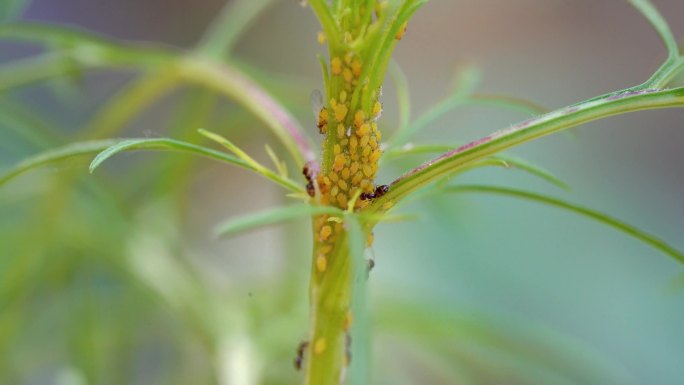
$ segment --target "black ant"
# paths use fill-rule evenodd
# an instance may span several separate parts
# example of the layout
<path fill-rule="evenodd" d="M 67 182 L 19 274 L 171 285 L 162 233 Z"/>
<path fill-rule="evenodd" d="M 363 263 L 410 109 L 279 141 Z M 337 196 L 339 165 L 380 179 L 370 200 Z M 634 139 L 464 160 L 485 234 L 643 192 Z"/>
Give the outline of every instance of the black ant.
<path fill-rule="evenodd" d="M 367 193 L 363 193 L 360 195 L 360 199 L 363 200 L 370 200 L 382 197 L 384 195 L 389 191 L 390 187 L 391 186 L 385 185 L 378 185 L 373 192 Z"/>
<path fill-rule="evenodd" d="M 294 366 L 296 370 L 301 371 L 304 358 L 304 354 L 309 345 L 309 341 L 302 341 L 299 345 L 297 349 L 297 354 L 294 360 Z"/>
<path fill-rule="evenodd" d="M 313 181 L 314 176 L 315 178 L 315 171 L 310 167 L 308 163 L 304 166 L 303 170 L 303 174 L 307 181 L 306 189 L 307 193 L 310 197 L 314 197 L 315 195 L 315 187 Z"/>

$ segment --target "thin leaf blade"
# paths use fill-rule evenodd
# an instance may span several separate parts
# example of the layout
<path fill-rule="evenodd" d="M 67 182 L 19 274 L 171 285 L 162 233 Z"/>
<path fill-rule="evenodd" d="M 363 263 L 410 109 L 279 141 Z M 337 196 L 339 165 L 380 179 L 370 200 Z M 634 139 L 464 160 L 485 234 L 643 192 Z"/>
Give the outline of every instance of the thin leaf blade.
<path fill-rule="evenodd" d="M 594 210 L 559 199 L 540 194 L 510 188 L 479 185 L 461 185 L 444 188 L 444 191 L 451 193 L 485 193 L 515 197 L 537 202 L 564 209 L 596 220 L 614 228 L 668 255 L 681 263 L 684 263 L 684 253 L 671 246 L 661 239 L 653 235 L 639 229 L 618 219 Z"/>
<path fill-rule="evenodd" d="M 656 7 L 648 0 L 628 0 L 649 22 L 656 31 L 663 42 L 668 51 L 668 56 L 672 58 L 676 58 L 680 56 L 677 42 L 668 24 Z"/>
<path fill-rule="evenodd" d="M 168 150 L 182 152 L 187 152 L 229 163 L 249 170 L 254 171 L 253 167 L 245 162 L 233 156 L 208 148 L 181 141 L 165 138 L 157 138 L 153 139 L 131 139 L 120 141 L 101 152 L 94 158 L 89 167 L 89 171 L 92 173 L 105 161 L 115 155 L 124 151 L 137 150 Z"/>

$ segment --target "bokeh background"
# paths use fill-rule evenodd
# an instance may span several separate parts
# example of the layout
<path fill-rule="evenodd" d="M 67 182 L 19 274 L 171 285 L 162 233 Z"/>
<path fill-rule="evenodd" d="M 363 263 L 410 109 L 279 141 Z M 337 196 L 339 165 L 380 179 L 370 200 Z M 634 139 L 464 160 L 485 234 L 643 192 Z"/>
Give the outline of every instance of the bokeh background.
<path fill-rule="evenodd" d="M 288 203 L 276 187 L 241 170 L 171 154 L 128 154 L 114 158 L 94 175 L 87 173 L 88 156 L 34 171 L 0 188 L 0 384 L 295 384 L 300 378 L 291 366 L 296 346 L 306 335 L 310 226 L 303 220 L 218 241 L 211 236 L 215 224 L 233 216 Z M 375 338 L 375 383 L 383 384 L 681 384 L 684 378 L 684 292 L 675 285 L 683 270 L 675 261 L 612 229 L 556 209 L 501 197 L 467 195 L 440 197 L 408 206 L 403 212 L 419 214 L 417 221 L 383 225 L 376 230 L 375 267 L 370 280 Z M 481 92 L 520 96 L 552 109 L 644 81 L 665 57 L 664 48 L 646 21 L 626 1 L 510 0 L 457 1 L 433 0 L 418 13 L 398 47 L 395 58 L 408 77 L 414 118 L 448 94 L 455 69 L 466 64 L 482 69 Z M 516 148 L 510 152 L 544 166 L 572 185 L 572 192 L 561 191 L 511 169 L 482 170 L 463 175 L 455 181 L 514 186 L 547 193 L 605 211 L 684 248 L 684 114 L 679 109 L 636 113 L 597 122 Z M 141 76 L 136 71 L 113 69 L 80 72 L 4 91 L 0 98 L 6 112 L 0 120 L 0 164 L 4 170 L 29 155 L 88 135 L 89 121 Z M 293 0 L 275 0 L 246 31 L 230 56 L 297 117 L 313 138 L 317 135 L 308 99 L 312 90 L 323 86 L 316 54 L 326 54 L 316 40 L 318 27 L 312 12 Z M 31 0 L 16 18 L 77 27 L 122 41 L 146 42 L 190 51 L 226 3 L 221 0 Z M 173 137 L 200 142 L 195 130 L 202 127 L 219 132 L 265 161 L 264 142 L 279 147 L 264 125 L 229 100 L 197 87 L 181 86 L 161 96 L 113 133 L 117 137 Z M 527 118 L 522 114 L 494 108 L 468 106 L 453 111 L 422 131 L 419 142 L 460 143 Z M 1 39 L 0 70 L 42 52 L 34 45 Z M 684 1 L 654 0 L 679 37 L 684 37 Z M 389 133 L 398 124 L 394 85 L 388 80 L 384 93 L 383 129 Z M 379 179 L 384 183 L 427 157 L 386 164 Z M 35 135 L 25 127 L 41 127 Z"/>

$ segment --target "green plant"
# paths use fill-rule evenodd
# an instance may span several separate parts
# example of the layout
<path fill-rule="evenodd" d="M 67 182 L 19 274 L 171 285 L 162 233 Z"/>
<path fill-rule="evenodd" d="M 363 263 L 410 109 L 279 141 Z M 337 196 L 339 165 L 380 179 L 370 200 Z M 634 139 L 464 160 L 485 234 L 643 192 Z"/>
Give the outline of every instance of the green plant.
<path fill-rule="evenodd" d="M 666 88 L 684 68 L 684 59 L 665 21 L 648 1 L 631 1 L 649 19 L 664 41 L 669 55 L 663 65 L 644 83 L 546 113 L 457 148 L 436 145 L 405 146 L 419 130 L 450 109 L 467 102 L 488 102 L 540 112 L 538 107 L 517 99 L 473 94 L 476 75 L 471 70 L 462 72 L 458 89 L 449 99 L 411 124 L 404 107 L 401 125 L 387 142 L 385 157 L 398 157 L 418 153 L 447 152 L 399 177 L 386 187 L 375 185 L 375 176 L 381 159 L 381 133 L 376 122 L 381 114 L 380 90 L 388 68 L 401 80 L 400 69 L 391 67 L 392 50 L 400 39 L 412 14 L 428 1 L 312 0 L 308 2 L 320 21 L 323 31 L 319 38 L 328 43 L 330 60 L 321 59 L 325 82 L 325 98 L 317 110 L 318 125 L 324 136 L 319 166 L 310 143 L 293 117 L 273 98 L 250 79 L 236 61 L 224 60 L 241 29 L 243 23 L 228 23 L 225 19 L 248 21 L 269 1 L 246 1 L 221 17 L 195 52 L 183 53 L 152 47 L 134 47 L 47 25 L 10 24 L 0 27 L 0 37 L 37 41 L 60 49 L 4 69 L 0 88 L 5 90 L 52 77 L 77 73 L 81 70 L 114 66 L 142 70 L 145 75 L 97 116 L 85 132 L 93 137 L 107 137 L 161 94 L 183 82 L 232 98 L 264 122 L 281 142 L 296 169 L 304 169 L 307 185 L 289 176 L 288 165 L 267 147 L 274 169 L 261 164 L 230 141 L 204 129 L 198 133 L 229 150 L 223 152 L 193 143 L 195 138 L 189 135 L 184 140 L 158 139 L 94 140 L 69 144 L 28 159 L 0 176 L 0 184 L 35 167 L 78 155 L 99 153 L 90 165 L 91 172 L 111 156 L 129 150 L 163 150 L 184 152 L 207 157 L 252 171 L 280 185 L 303 203 L 232 220 L 218 227 L 221 236 L 293 218 L 312 217 L 313 229 L 313 255 L 311 259 L 310 308 L 311 322 L 305 363 L 306 383 L 313 384 L 359 383 L 368 383 L 368 339 L 365 283 L 368 267 L 363 250 L 373 242 L 373 229 L 380 222 L 403 219 L 389 213 L 400 203 L 434 194 L 473 192 L 496 193 L 533 200 L 572 210 L 623 230 L 682 262 L 684 255 L 657 238 L 604 214 L 534 193 L 493 186 L 449 185 L 450 179 L 461 172 L 487 166 L 516 167 L 561 186 L 565 185 L 553 175 L 524 161 L 499 154 L 506 149 L 587 122 L 633 111 L 684 106 L 684 87 Z M 406 87 L 397 87 L 404 106 L 408 99 Z"/>

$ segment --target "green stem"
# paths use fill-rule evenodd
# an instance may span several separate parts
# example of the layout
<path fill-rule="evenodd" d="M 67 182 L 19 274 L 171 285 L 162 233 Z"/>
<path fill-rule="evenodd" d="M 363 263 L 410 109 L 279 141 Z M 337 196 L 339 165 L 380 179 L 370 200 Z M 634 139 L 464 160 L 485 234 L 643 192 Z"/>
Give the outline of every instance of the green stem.
<path fill-rule="evenodd" d="M 347 350 L 346 342 L 349 323 L 352 289 L 352 276 L 350 272 L 350 261 L 349 248 L 347 244 L 347 234 L 342 231 L 334 235 L 334 241 L 322 241 L 319 234 L 314 234 L 314 248 L 310 288 L 310 329 L 309 348 L 307 353 L 306 374 L 305 385 L 338 385 L 342 383 L 347 364 L 346 354 Z M 323 248 L 332 248 L 331 252 L 325 253 Z M 315 221 L 325 220 L 324 217 L 317 217 Z M 314 229 L 319 227 L 314 223 Z"/>

